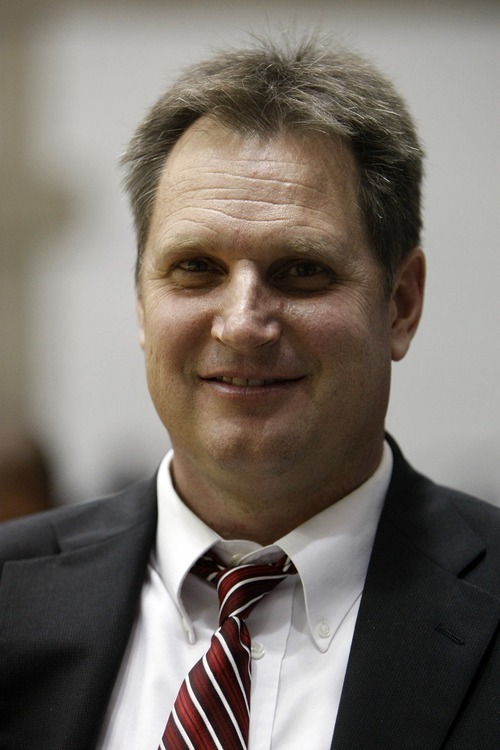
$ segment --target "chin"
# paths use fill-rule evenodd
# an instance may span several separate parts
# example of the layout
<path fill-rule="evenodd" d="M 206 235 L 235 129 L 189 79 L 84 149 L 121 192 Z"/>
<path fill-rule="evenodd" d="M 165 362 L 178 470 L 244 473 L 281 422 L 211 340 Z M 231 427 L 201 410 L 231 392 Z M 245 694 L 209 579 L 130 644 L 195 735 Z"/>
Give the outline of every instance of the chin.
<path fill-rule="evenodd" d="M 228 435 L 221 439 L 221 435 L 210 443 L 205 450 L 210 459 L 225 471 L 251 474 L 258 472 L 261 477 L 266 474 L 275 476 L 285 473 L 295 466 L 302 450 L 298 448 L 298 441 L 289 435 L 283 436 L 277 435 L 273 437 L 260 435 L 256 433 L 251 435 Z"/>

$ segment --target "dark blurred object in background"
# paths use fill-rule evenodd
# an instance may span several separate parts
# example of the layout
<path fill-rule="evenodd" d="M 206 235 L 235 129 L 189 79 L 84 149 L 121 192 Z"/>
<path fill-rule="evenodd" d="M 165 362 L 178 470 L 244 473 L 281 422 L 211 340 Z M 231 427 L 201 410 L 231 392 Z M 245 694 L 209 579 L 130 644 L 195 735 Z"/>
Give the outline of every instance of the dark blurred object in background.
<path fill-rule="evenodd" d="M 13 518 L 48 509 L 55 504 L 52 494 L 52 482 L 50 461 L 44 449 L 30 432 L 19 426 L 0 426 L 0 522 Z"/>

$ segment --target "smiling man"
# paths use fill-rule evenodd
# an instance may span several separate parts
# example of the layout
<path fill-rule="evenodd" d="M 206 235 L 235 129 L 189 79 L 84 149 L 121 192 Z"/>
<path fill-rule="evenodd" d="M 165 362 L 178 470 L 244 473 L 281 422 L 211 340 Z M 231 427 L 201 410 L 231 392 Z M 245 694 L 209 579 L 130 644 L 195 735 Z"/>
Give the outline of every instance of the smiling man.
<path fill-rule="evenodd" d="M 243 538 L 269 544 L 356 488 L 373 474 L 381 460 L 391 361 L 403 357 L 420 316 L 423 280 L 423 255 L 418 248 L 412 249 L 399 270 L 389 295 L 384 289 L 384 276 L 367 236 L 357 196 L 358 172 L 354 156 L 342 141 L 316 133 L 242 134 L 209 117 L 201 117 L 177 141 L 161 176 L 138 281 L 138 307 L 151 396 L 174 445 L 172 471 L 179 493 L 193 511 L 226 538 Z"/>
<path fill-rule="evenodd" d="M 500 529 L 498 509 L 434 484 L 411 469 L 384 430 L 392 365 L 406 355 L 421 316 L 425 270 L 420 234 L 421 149 L 405 105 L 388 81 L 357 55 L 313 39 L 295 45 L 263 43 L 244 50 L 224 52 L 188 70 L 156 103 L 136 132 L 123 161 L 138 235 L 136 282 L 139 327 L 151 398 L 173 444 L 154 479 L 117 496 L 4 526 L 0 533 L 3 566 L 0 587 L 0 746 L 5 750 L 31 746 L 44 750 L 192 749 L 447 750 L 499 748 Z"/>

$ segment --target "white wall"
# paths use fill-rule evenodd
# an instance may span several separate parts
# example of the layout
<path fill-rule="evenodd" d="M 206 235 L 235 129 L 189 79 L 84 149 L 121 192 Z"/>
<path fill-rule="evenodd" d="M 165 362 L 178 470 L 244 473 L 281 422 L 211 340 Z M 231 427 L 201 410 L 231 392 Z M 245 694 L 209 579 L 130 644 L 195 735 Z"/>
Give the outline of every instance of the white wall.
<path fill-rule="evenodd" d="M 429 276 L 425 317 L 409 358 L 395 367 L 393 397 L 388 422 L 411 461 L 440 481 L 465 488 L 500 503 L 500 363 L 498 333 L 500 327 L 499 176 L 498 128 L 500 123 L 498 22 L 500 7 L 497 3 L 425 2 L 236 2 L 191 2 L 85 4 L 62 4 L 32 20 L 30 62 L 30 161 L 42 184 L 54 185 L 68 194 L 69 215 L 63 229 L 41 237 L 30 271 L 29 308 L 30 332 L 30 408 L 34 422 L 45 435 L 57 460 L 61 488 L 68 502 L 108 489 L 114 473 L 133 474 L 154 469 L 168 443 L 147 396 L 141 353 L 136 343 L 132 274 L 134 243 L 126 204 L 120 193 L 117 159 L 145 109 L 182 66 L 204 55 L 210 48 L 244 40 L 248 28 L 258 31 L 295 17 L 297 27 L 318 23 L 361 49 L 397 81 L 416 117 L 427 151 L 425 248 L 428 256 Z"/>

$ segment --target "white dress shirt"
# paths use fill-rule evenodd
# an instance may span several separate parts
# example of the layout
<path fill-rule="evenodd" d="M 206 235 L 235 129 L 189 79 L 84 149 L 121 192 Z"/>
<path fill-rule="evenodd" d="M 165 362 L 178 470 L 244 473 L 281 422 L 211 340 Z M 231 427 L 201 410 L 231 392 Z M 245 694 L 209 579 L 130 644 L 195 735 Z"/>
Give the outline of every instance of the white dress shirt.
<path fill-rule="evenodd" d="M 213 545 L 227 564 L 277 559 L 284 551 L 294 562 L 299 576 L 290 576 L 258 604 L 246 621 L 252 638 L 252 683 L 249 750 L 302 750 L 306 747 L 322 750 L 330 748 L 351 642 L 375 532 L 392 471 L 392 453 L 385 443 L 383 457 L 375 474 L 358 489 L 266 548 L 252 542 L 223 540 L 184 505 L 173 488 L 169 468 L 173 452 L 166 455 L 158 472 L 158 526 L 156 543 L 144 581 L 138 614 L 109 706 L 97 750 L 156 750 L 179 688 L 186 674 L 209 647 L 211 637 L 218 624 L 218 601 L 215 589 L 189 573 L 193 563 Z"/>

